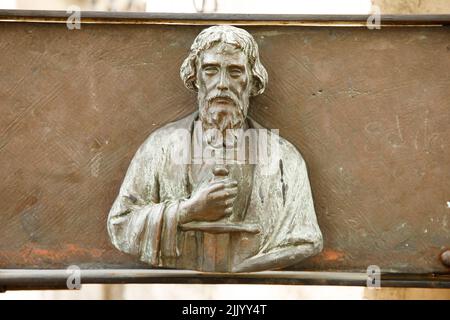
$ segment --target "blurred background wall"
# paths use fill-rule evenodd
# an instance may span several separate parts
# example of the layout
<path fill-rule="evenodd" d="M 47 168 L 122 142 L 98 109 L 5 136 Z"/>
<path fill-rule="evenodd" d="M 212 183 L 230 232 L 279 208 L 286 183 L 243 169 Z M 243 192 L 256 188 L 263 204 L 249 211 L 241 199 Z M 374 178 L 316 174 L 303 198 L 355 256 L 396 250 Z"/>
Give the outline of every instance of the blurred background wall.
<path fill-rule="evenodd" d="M 372 0 L 372 4 L 380 7 L 382 13 L 387 14 L 439 14 L 450 13 L 450 1 L 446 0 Z"/>
<path fill-rule="evenodd" d="M 183 12 L 208 12 L 247 13 L 309 13 L 362 14 L 369 13 L 373 4 L 380 7 L 382 13 L 389 14 L 429 14 L 450 13 L 450 1 L 446 0 L 342 0 L 338 1 L 332 0 L 279 0 L 275 1 L 267 0 L 174 0 L 167 1 L 163 0 L 37 0 L 1 0 L 0 8 L 17 9 L 65 10 L 71 5 L 79 6 L 82 10 L 115 11 Z"/>

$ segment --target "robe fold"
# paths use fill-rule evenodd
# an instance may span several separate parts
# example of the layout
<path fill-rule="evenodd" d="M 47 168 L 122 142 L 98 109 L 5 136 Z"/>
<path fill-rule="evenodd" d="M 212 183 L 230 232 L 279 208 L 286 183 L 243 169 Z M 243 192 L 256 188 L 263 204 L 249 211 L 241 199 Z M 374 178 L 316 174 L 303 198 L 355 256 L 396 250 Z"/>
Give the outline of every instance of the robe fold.
<path fill-rule="evenodd" d="M 180 203 L 189 198 L 192 188 L 189 178 L 189 165 L 181 163 L 178 157 L 186 150 L 191 150 L 191 140 L 182 135 L 182 130 L 192 132 L 198 114 L 194 113 L 180 120 L 168 124 L 152 133 L 140 147 L 131 162 L 118 195 L 110 211 L 108 218 L 108 231 L 113 244 L 121 251 L 135 256 L 154 267 L 174 268 L 207 271 L 234 272 L 256 271 L 282 268 L 296 263 L 322 250 L 322 235 L 317 222 L 305 163 L 301 155 L 293 145 L 281 137 L 277 137 L 279 142 L 279 151 L 276 155 L 268 153 L 268 163 L 276 165 L 274 170 L 267 171 L 263 164 L 255 164 L 253 172 L 253 180 L 247 208 L 242 223 L 259 226 L 259 233 L 243 232 L 231 232 L 227 241 L 227 265 L 220 267 L 210 263 L 218 253 L 210 248 L 215 244 L 206 244 L 205 232 L 192 230 L 182 230 L 179 223 Z M 257 129 L 263 128 L 248 117 L 249 127 Z M 223 235 L 219 235 L 217 239 L 221 241 Z M 212 259 L 207 255 L 213 255 Z"/>

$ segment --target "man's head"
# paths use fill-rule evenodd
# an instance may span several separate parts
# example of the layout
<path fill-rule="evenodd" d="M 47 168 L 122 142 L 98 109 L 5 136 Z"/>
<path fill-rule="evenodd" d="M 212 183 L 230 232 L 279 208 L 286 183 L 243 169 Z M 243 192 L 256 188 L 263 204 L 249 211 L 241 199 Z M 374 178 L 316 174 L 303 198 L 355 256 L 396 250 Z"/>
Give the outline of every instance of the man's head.
<path fill-rule="evenodd" d="M 207 127 L 218 128 L 222 133 L 227 129 L 241 128 L 247 115 L 250 96 L 255 96 L 263 93 L 268 79 L 267 73 L 260 61 L 257 44 L 251 35 L 245 30 L 230 26 L 213 26 L 202 31 L 196 38 L 191 47 L 190 53 L 181 66 L 180 73 L 182 79 L 188 89 L 198 92 L 198 98 L 200 118 Z"/>

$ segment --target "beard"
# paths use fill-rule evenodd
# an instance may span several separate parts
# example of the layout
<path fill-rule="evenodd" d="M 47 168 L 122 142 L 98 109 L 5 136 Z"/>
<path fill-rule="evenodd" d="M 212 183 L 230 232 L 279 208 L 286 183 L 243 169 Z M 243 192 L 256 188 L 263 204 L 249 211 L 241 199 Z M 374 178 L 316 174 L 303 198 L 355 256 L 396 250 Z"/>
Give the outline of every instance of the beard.
<path fill-rule="evenodd" d="M 225 134 L 227 130 L 239 129 L 243 127 L 245 120 L 248 107 L 248 101 L 245 103 L 234 97 L 228 94 L 215 94 L 204 98 L 199 96 L 198 100 L 199 106 L 199 116 L 205 130 L 212 129 L 217 129 L 223 134 Z M 222 105 L 217 105 L 214 100 L 219 99 L 218 98 L 226 99 L 230 102 Z"/>
<path fill-rule="evenodd" d="M 233 147 L 237 143 L 240 131 L 244 126 L 246 115 L 248 108 L 248 98 L 246 103 L 241 102 L 240 100 L 228 94 L 216 94 L 205 98 L 199 97 L 199 117 L 202 122 L 202 126 L 206 133 L 207 142 L 218 147 L 217 143 L 219 143 L 226 147 Z M 217 104 L 215 100 L 220 98 L 228 100 L 228 103 L 224 104 L 219 103 Z"/>

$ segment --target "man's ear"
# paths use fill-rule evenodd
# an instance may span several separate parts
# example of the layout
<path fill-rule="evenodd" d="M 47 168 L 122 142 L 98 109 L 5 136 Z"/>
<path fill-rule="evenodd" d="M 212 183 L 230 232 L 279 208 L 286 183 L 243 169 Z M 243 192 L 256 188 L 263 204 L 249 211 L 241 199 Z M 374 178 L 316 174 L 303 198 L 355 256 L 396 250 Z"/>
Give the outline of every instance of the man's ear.
<path fill-rule="evenodd" d="M 259 95 L 261 90 L 262 86 L 259 79 L 257 77 L 253 76 L 251 80 L 251 96 L 255 96 Z"/>

